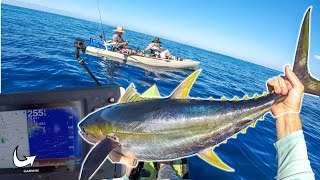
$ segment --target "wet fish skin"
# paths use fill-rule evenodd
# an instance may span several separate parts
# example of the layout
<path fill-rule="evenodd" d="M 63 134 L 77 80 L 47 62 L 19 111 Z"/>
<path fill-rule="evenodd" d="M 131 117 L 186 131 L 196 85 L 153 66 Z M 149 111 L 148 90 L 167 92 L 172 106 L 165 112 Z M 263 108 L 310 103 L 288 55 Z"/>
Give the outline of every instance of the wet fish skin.
<path fill-rule="evenodd" d="M 235 133 L 246 127 L 253 121 L 268 111 L 276 102 L 281 101 L 284 97 L 280 95 L 270 94 L 268 96 L 244 101 L 213 101 L 197 99 L 170 99 L 170 98 L 148 101 L 120 104 L 102 109 L 88 117 L 79 126 L 85 130 L 90 129 L 90 125 L 94 124 L 98 124 L 101 131 L 101 139 L 109 135 L 114 136 L 119 138 L 120 146 L 115 150 L 133 158 L 144 161 L 157 161 L 174 159 L 189 156 L 195 154 L 203 149 L 209 148 L 221 142 Z"/>

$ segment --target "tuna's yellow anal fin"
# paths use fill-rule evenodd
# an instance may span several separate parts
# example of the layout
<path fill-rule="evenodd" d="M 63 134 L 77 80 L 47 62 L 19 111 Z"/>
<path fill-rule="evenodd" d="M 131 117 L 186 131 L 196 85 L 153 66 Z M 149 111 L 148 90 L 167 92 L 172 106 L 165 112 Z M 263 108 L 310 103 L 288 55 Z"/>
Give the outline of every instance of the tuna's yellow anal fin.
<path fill-rule="evenodd" d="M 226 164 L 215 154 L 211 148 L 204 150 L 199 152 L 198 155 L 199 157 L 207 162 L 213 166 L 225 171 L 232 172 L 234 172 L 234 169 L 230 167 Z"/>
<path fill-rule="evenodd" d="M 183 81 L 176 89 L 173 93 L 170 98 L 173 99 L 184 99 L 188 98 L 188 96 L 189 92 L 195 81 L 201 71 L 202 70 L 198 70 L 194 72 Z"/>

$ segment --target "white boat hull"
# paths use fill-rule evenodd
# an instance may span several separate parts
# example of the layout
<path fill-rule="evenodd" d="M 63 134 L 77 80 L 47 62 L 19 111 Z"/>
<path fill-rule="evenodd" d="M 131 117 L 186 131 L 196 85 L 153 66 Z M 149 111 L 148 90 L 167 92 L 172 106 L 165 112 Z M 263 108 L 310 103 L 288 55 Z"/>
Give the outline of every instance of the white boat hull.
<path fill-rule="evenodd" d="M 200 62 L 187 59 L 182 60 L 184 61 L 168 60 L 169 59 L 152 58 L 144 57 L 136 55 L 128 55 L 120 53 L 93 47 L 91 46 L 87 46 L 86 49 L 86 53 L 96 56 L 103 56 L 110 60 L 112 60 L 124 63 L 135 64 L 139 63 L 150 66 L 159 67 L 163 67 L 179 69 L 190 69 L 194 70 L 199 68 Z"/>

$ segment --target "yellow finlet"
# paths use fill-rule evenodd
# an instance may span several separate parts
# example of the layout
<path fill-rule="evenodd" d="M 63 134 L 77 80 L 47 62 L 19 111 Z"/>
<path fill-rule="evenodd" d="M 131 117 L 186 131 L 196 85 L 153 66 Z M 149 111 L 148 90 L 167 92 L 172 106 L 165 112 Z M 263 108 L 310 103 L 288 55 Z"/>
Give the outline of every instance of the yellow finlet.
<path fill-rule="evenodd" d="M 233 99 L 234 102 L 238 102 L 240 100 L 235 96 Z"/>
<path fill-rule="evenodd" d="M 224 95 L 221 99 L 221 101 L 225 102 L 226 100 L 227 102 L 227 99 Z"/>
<path fill-rule="evenodd" d="M 210 101 L 214 101 L 213 97 L 209 97 L 208 100 Z"/>
<path fill-rule="evenodd" d="M 256 99 L 258 99 L 260 97 L 256 94 L 254 94 L 253 98 Z"/>
<path fill-rule="evenodd" d="M 243 100 L 249 100 L 249 98 L 246 94 L 243 98 Z"/>
<path fill-rule="evenodd" d="M 223 140 L 222 143 L 227 143 L 227 140 Z"/>
<path fill-rule="evenodd" d="M 243 128 L 240 132 L 244 134 L 246 133 L 247 129 L 245 128 Z"/>
<path fill-rule="evenodd" d="M 153 86 L 152 86 L 142 94 L 141 95 L 141 96 L 148 97 L 159 97 L 161 96 L 157 86 L 156 85 L 155 83 Z"/>
<path fill-rule="evenodd" d="M 204 150 L 199 152 L 198 155 L 201 159 L 205 160 L 205 161 L 213 166 L 225 171 L 232 172 L 234 172 L 234 169 L 229 166 L 225 163 L 215 154 L 211 148 Z"/>
<path fill-rule="evenodd" d="M 188 98 L 188 96 L 189 92 L 195 81 L 201 71 L 202 70 L 198 70 L 194 72 L 188 77 L 177 87 L 173 93 L 170 98 L 173 99 L 184 99 Z"/>
<path fill-rule="evenodd" d="M 257 119 L 259 120 L 263 120 L 264 119 L 263 116 L 261 116 Z"/>
<path fill-rule="evenodd" d="M 233 138 L 237 138 L 237 134 L 233 134 L 231 137 Z"/>
<path fill-rule="evenodd" d="M 267 92 L 263 92 L 262 96 L 266 97 L 268 94 Z"/>
<path fill-rule="evenodd" d="M 255 127 L 256 121 L 252 121 L 254 122 L 251 122 L 249 126 L 251 127 Z"/>

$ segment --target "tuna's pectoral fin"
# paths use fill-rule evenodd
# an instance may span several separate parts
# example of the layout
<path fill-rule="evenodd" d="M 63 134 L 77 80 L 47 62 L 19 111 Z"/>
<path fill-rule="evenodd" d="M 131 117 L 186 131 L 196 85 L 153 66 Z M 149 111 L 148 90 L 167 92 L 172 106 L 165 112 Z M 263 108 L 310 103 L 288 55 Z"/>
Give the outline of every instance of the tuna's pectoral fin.
<path fill-rule="evenodd" d="M 201 71 L 202 70 L 198 70 L 194 72 L 181 83 L 175 90 L 170 97 L 172 99 L 184 99 L 188 98 L 188 96 L 189 92 L 195 81 Z"/>
<path fill-rule="evenodd" d="M 79 177 L 80 180 L 85 180 L 89 179 L 93 176 L 103 163 L 106 159 L 109 153 L 120 144 L 108 138 L 106 138 L 103 140 L 98 144 L 93 147 L 88 154 L 84 160 L 84 161 L 82 164 L 82 165 Z"/>
<path fill-rule="evenodd" d="M 213 166 L 214 166 L 220 169 L 230 172 L 234 172 L 234 169 L 230 167 L 221 160 L 220 159 L 213 151 L 210 147 L 209 149 L 204 150 L 198 153 L 198 155 L 199 157 L 207 162 Z"/>

